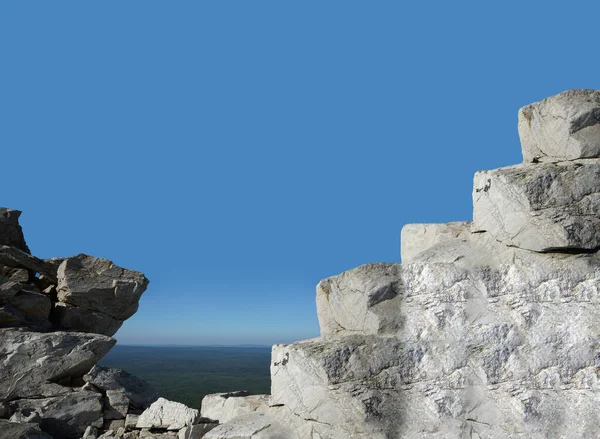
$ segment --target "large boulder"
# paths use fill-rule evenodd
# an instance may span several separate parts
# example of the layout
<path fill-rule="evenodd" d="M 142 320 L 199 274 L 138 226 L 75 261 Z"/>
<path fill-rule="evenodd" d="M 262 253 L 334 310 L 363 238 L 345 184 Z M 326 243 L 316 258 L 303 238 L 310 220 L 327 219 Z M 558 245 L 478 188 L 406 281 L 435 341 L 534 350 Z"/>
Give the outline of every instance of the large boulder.
<path fill-rule="evenodd" d="M 520 109 L 518 115 L 518 129 L 522 147 L 524 162 L 547 161 L 562 161 L 583 158 L 600 157 L 600 91 L 594 90 L 577 89 L 563 92 L 538 102 L 526 106 Z"/>
<path fill-rule="evenodd" d="M 124 320 L 132 316 L 138 310 L 138 301 L 148 285 L 148 281 L 142 273 L 118 267 L 108 260 L 87 255 L 82 254 L 65 259 L 58 268 L 58 301 L 105 314 L 117 320 Z"/>
<path fill-rule="evenodd" d="M 6 267 L 25 269 L 33 273 L 38 273 L 47 277 L 54 282 L 57 280 L 57 270 L 62 260 L 61 258 L 43 259 L 38 258 L 16 247 L 4 245 L 0 245 L 0 263 Z"/>
<path fill-rule="evenodd" d="M 0 357 L 2 364 L 0 371 L 0 400 L 10 400 L 18 398 L 49 396 L 64 392 L 56 383 L 66 378 L 81 377 L 105 355 L 115 343 L 114 339 L 103 335 L 67 332 L 56 332 L 44 333 L 13 329 L 0 329 Z"/>
<path fill-rule="evenodd" d="M 40 426 L 42 430 L 52 435 L 54 439 L 80 439 L 88 426 L 101 427 L 103 423 L 101 395 L 94 392 L 79 391 L 62 396 L 39 399 L 21 399 L 10 402 L 11 410 L 18 412 L 25 412 L 35 410 L 41 417 Z"/>
<path fill-rule="evenodd" d="M 473 231 L 487 231 L 497 239 L 507 245 L 535 251 L 580 250 L 590 250 L 600 247 L 600 160 L 595 159 L 567 162 L 512 166 L 489 171 L 480 171 L 475 175 L 473 197 L 474 206 L 473 215 Z"/>
<path fill-rule="evenodd" d="M 269 406 L 270 395 L 249 395 L 239 396 L 235 393 L 219 393 L 207 395 L 202 399 L 201 408 L 201 413 L 202 417 L 217 420 L 221 423 L 226 422 L 240 415 L 251 413 L 267 413 Z"/>
<path fill-rule="evenodd" d="M 63 302 L 57 302 L 53 304 L 51 319 L 56 326 L 64 330 L 71 330 L 83 332 L 102 334 L 109 336 L 113 336 L 123 324 L 123 321 L 114 318 L 105 313 L 71 305 Z"/>
<path fill-rule="evenodd" d="M 283 426 L 273 417 L 260 413 L 254 413 L 239 416 L 210 430 L 204 437 L 204 439 L 291 439 L 297 436 L 288 428 Z"/>
<path fill-rule="evenodd" d="M 0 418 L 0 439 L 53 439 L 52 436 L 42 431 L 37 423 L 32 423 L 10 422 Z"/>
<path fill-rule="evenodd" d="M 22 229 L 18 221 L 22 212 L 17 210 L 0 207 L 0 245 L 5 245 L 15 247 L 27 253 L 31 253 L 25 241 Z"/>
<path fill-rule="evenodd" d="M 138 417 L 136 428 L 153 428 L 171 430 L 179 430 L 185 427 L 195 425 L 200 417 L 199 411 L 188 407 L 181 403 L 167 400 L 164 398 L 160 398 L 147 409 Z"/>
<path fill-rule="evenodd" d="M 159 398 L 158 392 L 148 383 L 139 377 L 130 374 L 124 370 L 105 367 L 96 365 L 83 377 L 84 381 L 94 386 L 104 392 L 113 391 L 123 392 L 125 396 L 129 399 L 131 407 L 135 409 L 146 409 Z"/>

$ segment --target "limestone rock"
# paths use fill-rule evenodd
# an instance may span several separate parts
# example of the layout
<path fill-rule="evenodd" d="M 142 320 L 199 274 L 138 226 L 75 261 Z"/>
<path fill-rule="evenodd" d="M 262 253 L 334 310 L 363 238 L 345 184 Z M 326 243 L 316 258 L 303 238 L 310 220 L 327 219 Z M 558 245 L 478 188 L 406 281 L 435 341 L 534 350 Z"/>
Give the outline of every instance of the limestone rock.
<path fill-rule="evenodd" d="M 110 390 L 123 392 L 129 400 L 132 407 L 138 409 L 144 409 L 157 400 L 159 396 L 156 390 L 152 386 L 142 379 L 120 369 L 115 369 L 96 365 L 83 377 L 84 381 L 93 385 L 102 391 L 106 391 Z"/>
<path fill-rule="evenodd" d="M 51 384 L 65 377 L 81 376 L 103 357 L 115 343 L 114 339 L 102 335 L 92 334 L 60 332 L 43 333 L 12 329 L 0 329 L 0 356 L 2 363 L 0 370 L 0 400 L 8 400 L 18 398 L 34 397 L 48 394 L 44 389 L 53 389 L 52 393 L 58 391 L 61 386 Z"/>
<path fill-rule="evenodd" d="M 214 423 L 202 423 L 183 428 L 179 431 L 178 435 L 178 439 L 200 439 L 204 438 L 207 433 L 219 425 L 216 422 Z"/>
<path fill-rule="evenodd" d="M 0 418 L 0 439 L 54 439 L 50 435 L 40 430 L 39 425 L 34 423 L 20 423 L 10 422 Z"/>
<path fill-rule="evenodd" d="M 56 326 L 64 330 L 68 330 L 91 333 L 101 334 L 111 336 L 115 334 L 124 322 L 101 312 L 75 306 L 62 302 L 58 302 L 54 304 L 52 311 L 52 320 Z"/>
<path fill-rule="evenodd" d="M 203 439 L 290 439 L 295 437 L 294 433 L 287 428 L 279 424 L 277 420 L 267 415 L 260 413 L 254 413 L 250 414 L 242 415 L 216 427 L 208 432 Z"/>
<path fill-rule="evenodd" d="M 102 411 L 101 396 L 97 393 L 81 391 L 58 397 L 39 399 L 21 399 L 11 402 L 11 407 L 16 411 L 36 410 L 40 415 L 41 419 L 40 426 L 42 430 L 52 435 L 54 439 L 80 439 L 88 426 L 102 427 Z"/>
<path fill-rule="evenodd" d="M 81 254 L 77 256 L 65 259 L 61 264 L 58 270 L 58 297 L 59 301 L 83 308 L 104 313 L 118 320 L 124 320 L 132 316 L 137 310 L 140 297 L 148 285 L 148 281 L 141 273 L 116 266 L 109 260 Z"/>
<path fill-rule="evenodd" d="M 470 233 L 470 222 L 453 222 L 451 223 L 417 224 L 408 224 L 404 225 L 401 231 L 401 258 L 403 263 L 408 263 L 417 255 L 421 252 L 430 248 L 437 243 L 455 239 Z"/>
<path fill-rule="evenodd" d="M 129 405 L 129 400 L 126 395 L 123 391 L 113 390 L 107 390 L 106 395 L 104 399 L 104 419 L 107 420 L 120 419 L 124 419 L 127 414 L 128 409 Z"/>
<path fill-rule="evenodd" d="M 332 336 L 339 333 L 350 333 L 354 332 L 369 333 L 394 333 L 399 329 L 401 322 L 397 319 L 400 300 L 398 296 L 402 288 L 398 264 L 373 263 L 361 266 L 338 275 L 322 280 L 317 287 L 317 311 L 322 336 Z"/>
<path fill-rule="evenodd" d="M 207 394 L 203 399 L 201 405 L 201 415 L 206 418 L 217 420 L 222 424 L 236 417 L 241 415 L 255 412 L 260 413 L 264 413 L 268 411 L 270 395 L 229 396 L 232 394 L 227 393 Z"/>
<path fill-rule="evenodd" d="M 160 428 L 170 430 L 179 430 L 184 427 L 194 425 L 199 418 L 199 414 L 198 410 L 192 409 L 180 403 L 167 400 L 163 398 L 160 398 L 147 409 L 139 417 L 137 423 L 137 428 Z"/>
<path fill-rule="evenodd" d="M 22 229 L 18 221 L 22 212 L 16 210 L 0 207 L 0 245 L 12 246 L 27 253 L 31 253 L 25 241 Z"/>
<path fill-rule="evenodd" d="M 525 106 L 519 110 L 518 119 L 518 129 L 522 145 L 523 157 L 525 162 L 544 161 L 562 161 L 583 158 L 600 157 L 600 91 L 592 90 L 576 89 L 563 92 L 538 102 Z"/>

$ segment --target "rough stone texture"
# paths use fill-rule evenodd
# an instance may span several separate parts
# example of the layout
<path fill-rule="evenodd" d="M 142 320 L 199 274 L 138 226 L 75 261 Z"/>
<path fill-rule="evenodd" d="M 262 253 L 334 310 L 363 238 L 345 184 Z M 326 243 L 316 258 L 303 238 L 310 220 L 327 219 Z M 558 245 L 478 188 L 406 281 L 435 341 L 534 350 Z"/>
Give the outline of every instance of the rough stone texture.
<path fill-rule="evenodd" d="M 97 427 L 89 426 L 85 429 L 82 439 L 96 439 L 98 435 L 98 429 Z"/>
<path fill-rule="evenodd" d="M 22 212 L 16 210 L 0 207 L 0 245 L 12 246 L 27 253 L 31 253 L 25 241 L 22 229 L 18 221 Z"/>
<path fill-rule="evenodd" d="M 222 424 L 236 417 L 241 415 L 255 412 L 259 413 L 263 413 L 267 412 L 269 405 L 270 395 L 232 396 L 228 393 L 207 394 L 203 399 L 201 405 L 201 415 L 206 418 L 217 420 Z"/>
<path fill-rule="evenodd" d="M 202 423 L 181 429 L 178 434 L 178 439 L 200 439 L 204 438 L 207 433 L 213 429 L 218 426 L 218 423 Z"/>
<path fill-rule="evenodd" d="M 62 329 L 83 332 L 101 334 L 111 336 L 115 334 L 124 322 L 116 319 L 104 313 L 70 305 L 62 302 L 56 302 L 52 310 L 52 322 Z"/>
<path fill-rule="evenodd" d="M 292 439 L 295 435 L 291 430 L 283 426 L 274 418 L 264 414 L 254 413 L 237 417 L 226 423 L 219 425 L 207 433 L 203 439 Z"/>
<path fill-rule="evenodd" d="M 7 421 L 3 419 L 0 419 L 0 439 L 54 439 L 48 434 L 41 431 L 39 425 L 34 423 L 16 423 Z"/>
<path fill-rule="evenodd" d="M 8 267 L 26 269 L 34 273 L 42 274 L 53 281 L 56 281 L 57 277 L 57 270 L 62 259 L 49 259 L 43 260 L 33 256 L 15 247 L 3 245 L 0 248 L 0 264 Z"/>
<path fill-rule="evenodd" d="M 80 439 L 88 426 L 102 427 L 102 410 L 101 397 L 98 393 L 80 391 L 57 397 L 40 399 L 22 399 L 11 402 L 11 408 L 16 411 L 36 410 L 40 415 L 41 419 L 40 426 L 42 430 L 52 435 L 54 439 Z"/>
<path fill-rule="evenodd" d="M 60 386 L 52 384 L 66 377 L 81 376 L 103 357 L 115 343 L 114 339 L 102 335 L 92 334 L 61 332 L 42 333 L 13 329 L 0 329 L 0 359 L 2 366 L 0 370 L 0 400 L 6 400 L 52 394 L 60 391 Z"/>
<path fill-rule="evenodd" d="M 125 418 L 125 427 L 128 429 L 134 429 L 136 426 L 137 422 L 139 418 L 139 415 L 133 414 L 127 414 Z"/>
<path fill-rule="evenodd" d="M 132 316 L 137 310 L 140 297 L 148 285 L 148 280 L 141 273 L 116 266 L 109 260 L 81 254 L 77 256 L 65 259 L 61 264 L 58 270 L 58 297 L 59 301 L 83 308 L 104 313 L 118 320 L 124 320 Z"/>
<path fill-rule="evenodd" d="M 167 400 L 164 398 L 160 398 L 140 415 L 136 424 L 137 428 L 160 428 L 170 430 L 177 430 L 195 424 L 199 417 L 199 413 L 197 409 L 192 409 L 180 403 Z"/>
<path fill-rule="evenodd" d="M 600 91 L 579 89 L 566 91 L 538 102 L 526 106 L 520 109 L 518 115 L 518 129 L 522 147 L 524 162 L 545 161 L 560 161 L 594 157 L 600 157 Z"/>
<path fill-rule="evenodd" d="M 475 174 L 473 195 L 474 207 L 474 230 L 485 230 L 505 244 L 535 251 L 545 251 L 565 249 L 594 249 L 600 247 L 600 160 L 590 159 L 552 164 L 519 165 L 488 171 L 482 171 Z"/>
<path fill-rule="evenodd" d="M 156 390 L 152 386 L 142 379 L 130 374 L 124 370 L 98 366 L 96 365 L 83 377 L 84 381 L 93 385 L 103 391 L 113 390 L 123 392 L 129 400 L 132 407 L 138 409 L 144 409 L 157 400 L 159 396 Z"/>
<path fill-rule="evenodd" d="M 49 320 L 51 305 L 51 301 L 49 297 L 44 294 L 26 290 L 22 290 L 7 300 L 9 306 L 17 310 L 20 317 L 20 321 L 9 325 L 1 325 L 4 326 L 26 326 L 41 330 L 46 330 L 51 328 L 51 324 Z"/>
<path fill-rule="evenodd" d="M 8 419 L 12 422 L 33 423 L 39 424 L 42 418 L 39 412 L 35 409 L 24 409 L 16 412 Z"/>
<path fill-rule="evenodd" d="M 466 234 L 470 233 L 470 222 L 453 222 L 451 223 L 409 224 L 404 225 L 401 231 L 401 259 L 403 263 L 408 263 L 417 255 L 438 243 L 458 238 Z"/>
<path fill-rule="evenodd" d="M 126 395 L 123 391 L 113 390 L 107 390 L 106 395 L 104 399 L 104 420 L 120 419 L 124 419 L 127 414 L 128 409 L 129 405 L 129 400 Z"/>
<path fill-rule="evenodd" d="M 372 263 L 364 265 L 330 278 L 322 280 L 317 287 L 317 311 L 322 336 L 333 336 L 343 333 L 393 333 L 398 331 L 402 322 L 397 317 L 399 310 L 399 302 L 398 294 L 401 288 L 401 281 L 399 275 L 399 264 Z"/>

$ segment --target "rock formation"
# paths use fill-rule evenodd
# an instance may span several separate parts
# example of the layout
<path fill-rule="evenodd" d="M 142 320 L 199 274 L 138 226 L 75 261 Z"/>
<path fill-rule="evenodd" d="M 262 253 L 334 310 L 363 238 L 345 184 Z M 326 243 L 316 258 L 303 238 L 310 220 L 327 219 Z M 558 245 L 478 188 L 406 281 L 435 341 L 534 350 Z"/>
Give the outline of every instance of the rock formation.
<path fill-rule="evenodd" d="M 319 282 L 316 303 L 321 331 L 320 338 L 273 347 L 271 368 L 272 392 L 268 405 L 257 413 L 219 409 L 226 405 L 213 396 L 204 399 L 202 409 L 229 420 L 204 436 L 208 439 L 256 438 L 337 439 L 446 438 L 600 438 L 600 294 L 600 91 L 571 90 L 527 106 L 519 111 L 519 128 L 525 164 L 476 173 L 473 192 L 474 221 L 445 224 L 407 224 L 402 230 L 401 263 L 369 263 Z M 228 407 L 245 406 L 240 401 Z"/>

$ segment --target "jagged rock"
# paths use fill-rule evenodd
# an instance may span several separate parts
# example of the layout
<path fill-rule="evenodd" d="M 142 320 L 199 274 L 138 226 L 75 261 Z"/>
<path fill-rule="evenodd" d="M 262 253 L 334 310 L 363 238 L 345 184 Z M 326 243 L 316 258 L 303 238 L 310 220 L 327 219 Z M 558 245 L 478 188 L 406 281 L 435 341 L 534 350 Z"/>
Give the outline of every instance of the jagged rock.
<path fill-rule="evenodd" d="M 0 439 L 54 439 L 50 435 L 40 430 L 39 425 L 34 423 L 16 423 L 7 421 L 3 419 L 0 419 Z"/>
<path fill-rule="evenodd" d="M 10 422 L 33 423 L 39 424 L 42 418 L 41 418 L 40 414 L 37 410 L 33 409 L 22 409 L 24 410 L 19 410 L 14 413 L 10 418 Z"/>
<path fill-rule="evenodd" d="M 115 319 L 108 315 L 101 312 L 86 309 L 61 302 L 56 302 L 52 310 L 52 320 L 56 326 L 62 329 L 91 333 L 95 333 L 110 336 L 114 335 L 122 325 L 123 321 Z"/>
<path fill-rule="evenodd" d="M 4 277 L 12 281 L 23 284 L 27 283 L 29 280 L 29 274 L 28 270 L 19 268 L 15 268 L 0 266 L 0 276 Z"/>
<path fill-rule="evenodd" d="M 287 428 L 283 426 L 274 418 L 261 413 L 254 413 L 239 416 L 210 430 L 204 437 L 204 439 L 289 439 L 293 437 L 293 433 Z"/>
<path fill-rule="evenodd" d="M 260 413 L 264 413 L 268 410 L 270 395 L 231 396 L 231 393 L 218 393 L 207 395 L 203 398 L 200 412 L 203 417 L 219 421 L 220 423 L 224 423 L 240 415 L 256 412 Z"/>
<path fill-rule="evenodd" d="M 102 335 L 92 334 L 60 332 L 43 333 L 12 329 L 0 329 L 0 356 L 3 362 L 0 371 L 0 400 L 7 400 L 44 395 L 48 395 L 48 391 L 56 392 L 60 391 L 60 386 L 51 384 L 65 377 L 81 376 L 106 354 L 115 343 L 114 339 Z"/>
<path fill-rule="evenodd" d="M 109 430 L 113 431 L 115 435 L 118 430 L 125 427 L 125 420 L 123 419 L 119 419 L 115 420 L 111 419 L 104 419 L 104 422 L 102 428 L 105 431 L 109 431 Z"/>
<path fill-rule="evenodd" d="M 401 259 L 403 263 L 408 263 L 417 255 L 421 252 L 430 248 L 434 245 L 438 243 L 458 238 L 466 234 L 470 233 L 470 222 L 451 222 L 453 223 L 413 224 L 405 224 L 401 231 Z"/>
<path fill-rule="evenodd" d="M 109 260 L 81 254 L 80 255 L 65 259 L 61 264 L 58 270 L 58 297 L 59 301 L 83 308 L 104 313 L 118 320 L 124 320 L 132 316 L 137 310 L 140 297 L 148 285 L 148 280 L 141 273 L 116 266 Z"/>
<path fill-rule="evenodd" d="M 40 426 L 42 430 L 52 435 L 54 439 L 80 439 L 88 426 L 102 427 L 102 410 L 101 395 L 91 392 L 80 391 L 57 397 L 38 399 L 21 399 L 10 402 L 11 408 L 16 411 L 36 410 L 40 415 L 41 419 Z"/>
<path fill-rule="evenodd" d="M 42 274 L 54 282 L 57 280 L 57 270 L 62 259 L 49 259 L 43 260 L 33 256 L 15 247 L 4 245 L 0 246 L 0 264 L 14 268 L 20 268 L 29 270 L 32 272 Z"/>
<path fill-rule="evenodd" d="M 216 423 L 201 423 L 193 426 L 185 427 L 179 431 L 178 435 L 178 439 L 200 439 L 204 438 L 207 433 L 219 425 L 220 424 Z"/>
<path fill-rule="evenodd" d="M 87 427 L 84 432 L 82 439 L 97 439 L 98 433 L 98 428 L 93 426 L 87 426 Z"/>
<path fill-rule="evenodd" d="M 480 171 L 475 176 L 473 196 L 474 206 L 474 230 L 487 231 L 497 239 L 507 245 L 537 251 L 546 251 L 564 249 L 592 249 L 600 247 L 600 160 L 590 159 L 570 162 L 512 166 L 489 171 Z"/>
<path fill-rule="evenodd" d="M 22 212 L 21 211 L 0 207 L 0 245 L 6 245 L 15 247 L 27 253 L 31 253 L 25 241 L 22 229 L 19 224 L 18 220 Z"/>
<path fill-rule="evenodd" d="M 132 407 L 138 409 L 144 409 L 157 400 L 159 396 L 156 390 L 152 386 L 142 379 L 130 374 L 124 370 L 98 366 L 96 365 L 83 377 L 84 381 L 92 384 L 103 391 L 113 390 L 123 392 L 129 400 Z"/>
<path fill-rule="evenodd" d="M 135 431 L 127 432 L 123 435 L 123 438 L 125 439 L 136 439 L 140 438 L 140 431 L 138 430 L 133 430 Z"/>
<path fill-rule="evenodd" d="M 398 264 L 373 263 L 364 265 L 338 275 L 322 280 L 317 287 L 317 311 L 322 336 L 333 336 L 340 333 L 362 332 L 367 333 L 392 333 L 397 332 L 402 322 L 398 318 L 400 298 L 398 296 L 401 286 Z"/>
<path fill-rule="evenodd" d="M 169 430 L 179 430 L 184 427 L 194 425 L 199 418 L 199 414 L 198 410 L 190 408 L 180 403 L 167 400 L 164 398 L 160 398 L 141 414 L 136 425 L 137 428 L 161 428 Z"/>
<path fill-rule="evenodd" d="M 8 278 L 0 277 L 0 301 L 5 301 L 13 297 L 22 289 L 22 285 L 14 281 L 9 280 Z"/>
<path fill-rule="evenodd" d="M 51 305 L 51 301 L 49 297 L 44 294 L 25 290 L 23 289 L 14 296 L 8 299 L 8 304 L 18 310 L 22 316 L 22 320 L 19 324 L 28 326 L 32 328 L 41 329 L 48 329 L 52 326 L 49 320 Z M 17 326 L 16 324 L 10 326 Z"/>
<path fill-rule="evenodd" d="M 127 414 L 125 418 L 125 428 L 128 429 L 132 429 L 136 427 L 137 422 L 139 418 L 139 415 L 133 414 Z"/>
<path fill-rule="evenodd" d="M 563 92 L 538 102 L 526 106 L 520 109 L 518 115 L 518 130 L 522 145 L 523 157 L 525 162 L 544 161 L 560 161 L 594 157 L 600 157 L 600 91 L 592 90 L 576 89 Z"/>
<path fill-rule="evenodd" d="M 129 400 L 126 395 L 123 391 L 111 390 L 107 390 L 106 395 L 104 399 L 104 420 L 120 419 L 124 419 L 127 414 L 128 409 L 129 405 Z"/>

